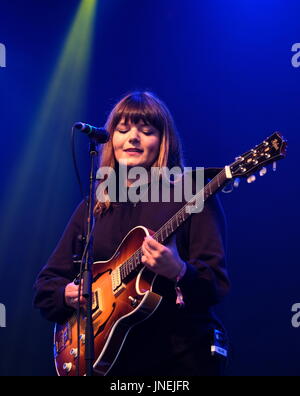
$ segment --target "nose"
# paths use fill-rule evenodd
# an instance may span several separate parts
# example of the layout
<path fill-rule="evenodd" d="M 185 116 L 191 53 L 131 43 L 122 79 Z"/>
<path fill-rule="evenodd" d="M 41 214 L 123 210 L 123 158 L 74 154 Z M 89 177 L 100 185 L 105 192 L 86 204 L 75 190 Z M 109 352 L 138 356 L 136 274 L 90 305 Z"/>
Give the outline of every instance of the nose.
<path fill-rule="evenodd" d="M 138 142 L 140 141 L 140 137 L 138 131 L 139 130 L 135 127 L 132 127 L 129 132 L 129 141 L 130 143 L 134 142 Z"/>

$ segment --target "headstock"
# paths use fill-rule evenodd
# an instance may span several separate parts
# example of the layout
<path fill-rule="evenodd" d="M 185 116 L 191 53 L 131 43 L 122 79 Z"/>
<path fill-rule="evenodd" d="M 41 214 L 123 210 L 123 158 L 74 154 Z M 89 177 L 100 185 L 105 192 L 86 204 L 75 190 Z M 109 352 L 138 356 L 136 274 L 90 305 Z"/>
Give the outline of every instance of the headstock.
<path fill-rule="evenodd" d="M 258 170 L 271 163 L 274 163 L 279 160 L 284 158 L 286 155 L 286 151 L 287 143 L 279 132 L 275 132 L 274 134 L 266 139 L 260 144 L 255 147 L 255 148 L 236 158 L 236 161 L 232 164 L 230 166 L 231 173 L 233 178 L 246 177 L 250 177 L 250 183 L 251 181 L 251 175 Z"/>

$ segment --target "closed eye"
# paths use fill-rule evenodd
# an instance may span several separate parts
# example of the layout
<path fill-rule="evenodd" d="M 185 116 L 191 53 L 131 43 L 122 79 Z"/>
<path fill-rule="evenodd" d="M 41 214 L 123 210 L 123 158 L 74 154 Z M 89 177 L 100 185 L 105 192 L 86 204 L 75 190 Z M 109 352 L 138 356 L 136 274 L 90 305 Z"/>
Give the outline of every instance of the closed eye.
<path fill-rule="evenodd" d="M 146 135 L 151 135 L 154 133 L 151 131 L 144 131 L 142 132 Z"/>
<path fill-rule="evenodd" d="M 124 130 L 118 129 L 116 130 L 121 133 L 125 133 L 129 131 L 128 129 Z"/>

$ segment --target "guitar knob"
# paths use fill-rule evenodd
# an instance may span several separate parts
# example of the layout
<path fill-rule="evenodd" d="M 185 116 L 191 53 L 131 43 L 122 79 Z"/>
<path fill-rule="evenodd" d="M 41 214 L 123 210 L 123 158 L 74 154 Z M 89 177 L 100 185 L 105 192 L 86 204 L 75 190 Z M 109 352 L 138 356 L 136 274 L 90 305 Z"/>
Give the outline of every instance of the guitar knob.
<path fill-rule="evenodd" d="M 63 366 L 63 370 L 67 372 L 68 373 L 72 370 L 72 366 L 73 366 L 71 362 L 67 363 L 64 363 Z"/>
<path fill-rule="evenodd" d="M 131 296 L 130 296 L 127 298 L 131 301 L 131 305 L 134 307 L 136 307 L 138 304 L 138 300 Z"/>
<path fill-rule="evenodd" d="M 77 348 L 73 348 L 70 350 L 70 354 L 75 358 L 77 358 L 78 354 L 78 349 Z"/>

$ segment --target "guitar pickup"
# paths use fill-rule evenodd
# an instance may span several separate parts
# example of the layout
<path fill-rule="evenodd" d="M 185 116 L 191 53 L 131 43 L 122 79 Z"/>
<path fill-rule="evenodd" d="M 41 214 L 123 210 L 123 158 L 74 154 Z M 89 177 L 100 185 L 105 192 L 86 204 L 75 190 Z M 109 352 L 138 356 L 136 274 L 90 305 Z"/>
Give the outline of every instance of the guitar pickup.
<path fill-rule="evenodd" d="M 120 269 L 120 267 L 118 267 L 114 270 L 113 270 L 111 274 L 112 286 L 113 293 L 115 293 L 115 292 L 122 284 Z"/>
<path fill-rule="evenodd" d="M 92 315 L 93 319 L 94 319 L 100 315 L 103 311 L 104 310 L 103 305 L 102 290 L 99 288 L 92 293 L 92 310 L 93 314 Z"/>

